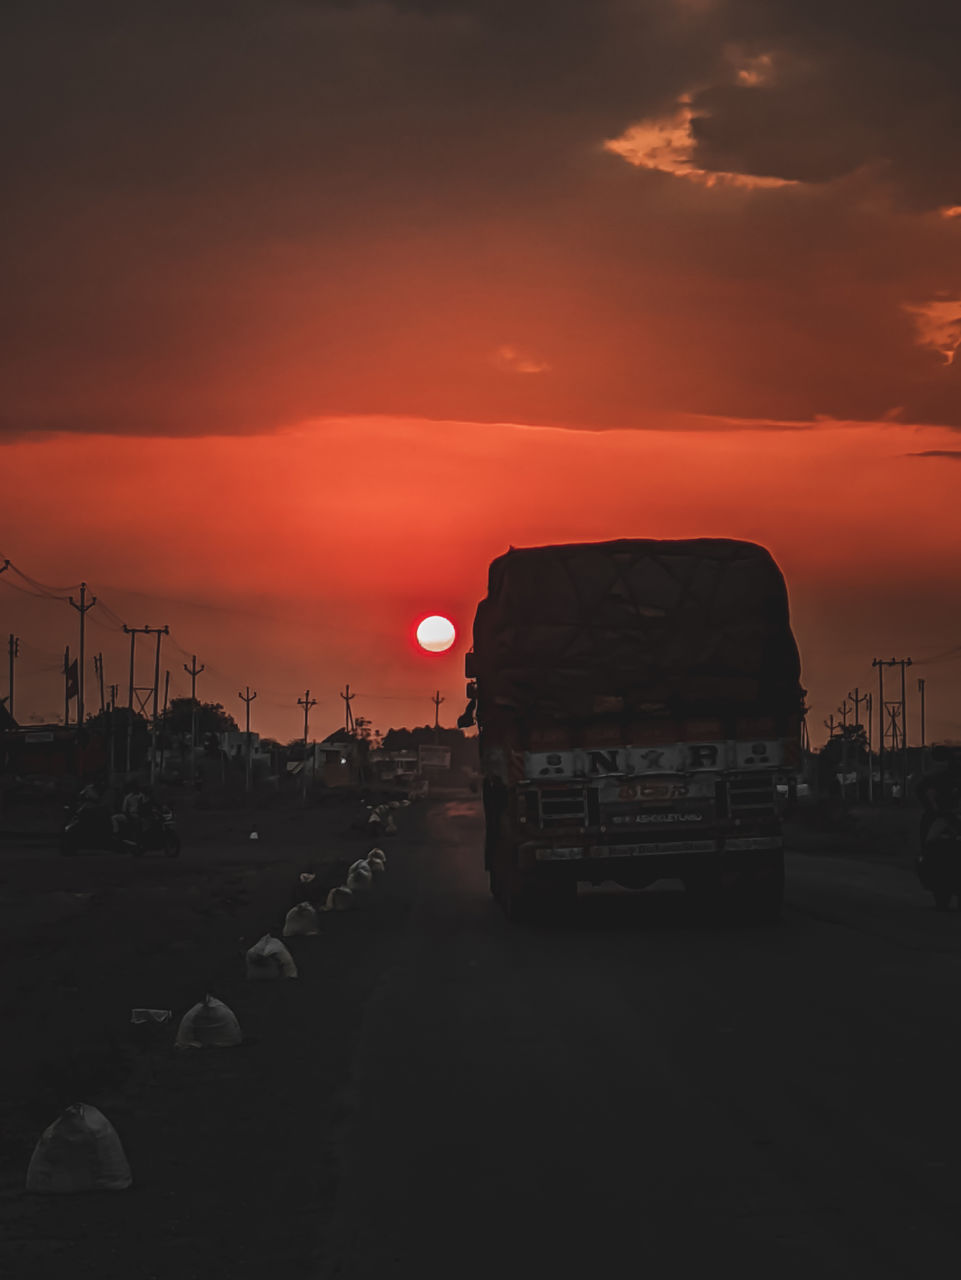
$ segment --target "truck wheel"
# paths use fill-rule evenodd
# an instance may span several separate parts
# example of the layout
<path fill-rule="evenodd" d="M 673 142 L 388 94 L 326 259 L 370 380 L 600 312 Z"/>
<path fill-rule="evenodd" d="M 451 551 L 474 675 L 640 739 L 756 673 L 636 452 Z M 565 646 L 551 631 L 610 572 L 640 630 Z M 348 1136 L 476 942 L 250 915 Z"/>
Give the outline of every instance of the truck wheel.
<path fill-rule="evenodd" d="M 514 924 L 522 924 L 530 922 L 534 915 L 535 898 L 529 879 L 513 867 L 509 867 L 504 877 L 504 886 L 500 901 L 506 916 Z"/>
<path fill-rule="evenodd" d="M 489 887 L 491 895 L 496 903 L 500 903 L 503 895 L 498 863 L 496 856 L 490 861 L 488 872 Z"/>

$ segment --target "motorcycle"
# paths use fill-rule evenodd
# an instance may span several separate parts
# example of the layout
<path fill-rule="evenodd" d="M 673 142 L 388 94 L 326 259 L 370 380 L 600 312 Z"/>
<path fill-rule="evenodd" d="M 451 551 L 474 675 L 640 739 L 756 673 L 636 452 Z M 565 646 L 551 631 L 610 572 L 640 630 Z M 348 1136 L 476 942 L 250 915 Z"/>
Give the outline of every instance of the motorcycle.
<path fill-rule="evenodd" d="M 948 910 L 953 897 L 957 897 L 961 907 L 961 817 L 956 814 L 938 814 L 925 832 L 920 854 L 916 860 L 916 868 L 921 885 L 933 894 L 936 908 L 940 910 Z"/>
<path fill-rule="evenodd" d="M 111 815 L 103 808 L 84 806 L 74 810 L 67 806 L 67 817 L 60 837 L 60 853 L 68 857 L 84 851 L 98 851 L 128 853 L 132 856 L 142 856 L 149 852 L 159 852 L 168 857 L 178 856 L 181 850 L 181 842 L 171 809 L 166 805 L 152 806 L 137 823 L 125 821 L 118 832 L 114 831 Z"/>

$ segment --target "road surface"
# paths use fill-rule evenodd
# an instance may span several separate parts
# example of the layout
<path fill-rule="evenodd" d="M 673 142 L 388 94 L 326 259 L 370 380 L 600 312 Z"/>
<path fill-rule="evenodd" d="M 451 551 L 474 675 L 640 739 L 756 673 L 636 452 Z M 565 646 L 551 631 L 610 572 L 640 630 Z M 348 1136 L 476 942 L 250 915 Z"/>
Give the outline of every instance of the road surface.
<path fill-rule="evenodd" d="M 961 1149 L 959 1145 L 961 913 L 936 914 L 906 865 L 883 859 L 790 855 L 783 925 L 762 931 L 695 923 L 680 892 L 584 893 L 569 921 L 520 929 L 509 925 L 489 897 L 480 859 L 480 806 L 466 798 L 410 810 L 388 848 L 388 870 L 356 912 L 324 916 L 321 937 L 290 940 L 301 974 L 293 984 L 246 984 L 242 952 L 278 914 L 309 844 L 339 857 L 364 842 L 331 822 L 323 840 L 308 832 L 288 857 L 282 825 L 251 846 L 244 832 L 165 864 L 113 864 L 111 888 L 50 932 L 41 955 L 26 933 L 9 958 L 10 1058 L 30 1049 L 32 1009 L 56 1030 L 69 1008 L 81 1024 L 98 1001 L 125 1014 L 132 1002 L 182 1010 L 207 988 L 228 1001 L 250 1038 L 246 1048 L 186 1056 L 173 1053 L 166 1028 L 132 1060 L 114 1052 L 115 1079 L 86 1076 L 82 1095 L 114 1120 L 134 1169 L 135 1189 L 113 1196 L 39 1199 L 20 1195 L 29 1134 L 52 1119 L 44 1094 L 14 1134 L 19 1145 L 0 1190 L 0 1272 L 26 1280 L 69 1274 L 107 1280 L 239 1280 L 273 1274 L 322 1280 L 505 1276 L 791 1277 L 954 1278 L 961 1258 Z M 48 854 L 28 865 L 31 909 L 81 895 L 105 869 Z"/>
<path fill-rule="evenodd" d="M 582 896 L 572 921 L 555 927 L 512 929 L 488 899 L 477 852 L 480 819 L 473 805 L 453 804 L 433 812 L 428 841 L 410 869 L 413 906 L 389 967 L 369 1002 L 352 1069 L 355 1114 L 343 1137 L 343 1162 L 319 1274 L 346 1280 L 419 1274 L 491 1274 L 700 1276 L 719 1270 L 742 1277 L 953 1277 L 961 1255 L 961 1153 L 959 1147 L 961 917 L 936 915 L 905 866 L 792 856 L 785 922 L 774 932 L 697 926 L 687 918 L 681 893 Z"/>

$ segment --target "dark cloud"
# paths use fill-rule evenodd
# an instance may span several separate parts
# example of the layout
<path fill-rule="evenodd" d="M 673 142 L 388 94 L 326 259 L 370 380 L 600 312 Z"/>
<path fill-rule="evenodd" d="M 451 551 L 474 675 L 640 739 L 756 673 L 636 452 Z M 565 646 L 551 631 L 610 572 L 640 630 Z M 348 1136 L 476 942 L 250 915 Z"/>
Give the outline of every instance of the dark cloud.
<path fill-rule="evenodd" d="M 917 457 L 932 457 L 947 458 L 952 460 L 961 461 L 961 450 L 929 450 L 910 453 L 904 456 Z"/>
<path fill-rule="evenodd" d="M 792 421 L 885 416 L 961 425 L 958 371 L 922 345 L 907 307 L 961 293 L 957 263 L 961 223 L 933 211 L 961 201 L 959 88 L 950 53 L 959 18 L 950 5 L 836 6 L 792 0 L 640 1 L 318 3 L 302 0 L 76 5 L 37 2 L 9 7 L 1 96 L 6 203 L 0 253 L 6 284 L 0 307 L 0 431 L 71 429 L 176 434 L 255 432 L 319 414 L 388 413 L 600 427 L 649 425 L 655 413 L 685 412 Z M 693 161 L 702 171 L 778 176 L 799 185 L 766 191 L 734 191 L 632 166 L 602 148 L 636 123 L 668 114 L 690 94 Z M 744 84 L 737 71 L 769 55 L 770 77 Z M 519 377 L 496 353 L 517 351 L 538 376 Z"/>

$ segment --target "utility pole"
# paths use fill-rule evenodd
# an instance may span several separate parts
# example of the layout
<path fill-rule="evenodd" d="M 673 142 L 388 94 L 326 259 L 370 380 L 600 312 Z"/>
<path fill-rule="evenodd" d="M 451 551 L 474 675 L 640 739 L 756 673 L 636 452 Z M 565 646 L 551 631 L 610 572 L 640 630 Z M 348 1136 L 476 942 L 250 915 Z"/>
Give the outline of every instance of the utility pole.
<path fill-rule="evenodd" d="M 439 691 L 436 691 L 432 699 L 435 709 L 435 735 L 439 728 L 439 707 L 445 699 L 440 695 Z"/>
<path fill-rule="evenodd" d="M 873 803 L 873 783 L 872 726 L 873 719 L 872 712 L 872 696 L 869 692 L 866 697 L 867 722 L 868 766 L 868 799 L 869 803 Z"/>
<path fill-rule="evenodd" d="M 155 662 L 153 694 L 153 714 L 151 736 L 151 748 L 150 781 L 152 787 L 156 777 L 156 745 L 158 725 L 159 683 L 161 636 L 169 633 L 169 628 L 166 624 L 163 628 L 153 628 L 156 638 Z"/>
<path fill-rule="evenodd" d="M 105 708 L 104 673 L 103 666 L 103 657 L 102 652 L 94 656 L 94 668 L 99 680 L 100 712 L 104 714 Z"/>
<path fill-rule="evenodd" d="M 128 718 L 126 740 L 126 750 L 125 773 L 129 775 L 131 768 L 132 731 L 133 725 L 133 702 L 135 671 L 135 642 L 139 629 L 135 628 L 129 628 L 124 624 L 124 632 L 130 634 L 131 645 L 130 652 L 129 681 Z"/>
<path fill-rule="evenodd" d="M 113 787 L 115 770 L 115 721 L 116 703 L 119 687 L 116 683 L 109 686 L 111 696 L 109 714 L 109 779 L 111 788 Z"/>
<path fill-rule="evenodd" d="M 852 701 L 854 708 L 854 722 L 855 730 L 861 726 L 860 713 L 860 704 L 867 701 L 867 695 L 860 695 L 858 686 L 853 693 L 849 692 L 847 696 Z M 871 770 L 870 747 L 868 747 L 868 763 L 869 775 Z M 858 797 L 860 800 L 860 772 L 856 769 L 858 773 Z M 857 764 L 857 754 L 858 746 L 856 742 L 855 747 L 855 761 Z"/>
<path fill-rule="evenodd" d="M 885 705 L 883 690 L 883 670 L 885 666 L 901 668 L 900 726 L 900 737 L 902 785 L 901 800 L 905 802 L 907 771 L 907 755 L 905 669 L 913 663 L 911 659 L 892 659 L 888 660 L 874 659 L 871 664 L 879 670 L 879 753 L 880 793 L 882 804 L 884 800 L 884 743 L 885 737 L 884 718 L 885 712 L 891 704 Z M 891 715 L 888 736 L 897 731 L 897 718 Z M 897 749 L 894 738 L 892 738 L 891 752 Z"/>
<path fill-rule="evenodd" d="M 849 692 L 848 697 L 852 702 L 854 706 L 854 720 L 855 726 L 860 724 L 860 704 L 867 701 L 869 695 L 860 695 L 858 686 L 853 693 Z"/>
<path fill-rule="evenodd" d="M 304 757 L 302 771 L 302 800 L 306 805 L 307 775 L 308 718 L 310 708 L 316 705 L 317 700 L 310 698 L 309 689 L 307 689 L 303 699 L 297 699 L 298 705 L 304 706 Z"/>
<path fill-rule="evenodd" d="M 14 714 L 14 663 L 19 654 L 20 639 L 11 632 L 8 641 L 9 676 L 8 683 L 8 708 L 12 718 Z"/>
<path fill-rule="evenodd" d="M 349 734 L 353 732 L 355 727 L 353 714 L 350 705 L 351 702 L 356 695 L 350 694 L 349 685 L 347 683 L 345 693 L 340 694 L 341 698 L 345 701 L 345 731 Z"/>
<path fill-rule="evenodd" d="M 154 780 L 155 770 L 155 759 L 153 753 L 156 741 L 156 723 L 158 711 L 160 636 L 169 633 L 169 627 L 157 628 L 147 626 L 139 628 L 134 628 L 124 625 L 123 631 L 131 636 L 131 650 L 130 654 L 128 716 L 126 759 L 126 771 L 129 775 L 131 767 L 132 738 L 134 711 L 134 694 L 138 695 L 139 711 L 144 712 L 147 706 L 147 698 L 139 695 L 153 693 L 153 703 L 154 725 L 151 748 L 151 784 Z M 152 687 L 135 688 L 135 641 L 138 634 L 157 634 L 157 642 L 154 683 Z"/>
<path fill-rule="evenodd" d="M 829 738 L 832 739 L 836 735 L 836 731 L 840 729 L 840 723 L 835 721 L 834 714 L 832 713 L 829 719 L 823 721 L 824 725 L 829 731 Z"/>
<path fill-rule="evenodd" d="M 920 745 L 922 749 L 926 746 L 925 729 L 925 678 L 918 678 L 917 684 L 920 697 Z"/>
<path fill-rule="evenodd" d="M 67 728 L 70 722 L 69 717 L 69 709 L 68 676 L 70 661 L 70 653 L 69 646 L 66 646 L 64 656 L 64 667 L 63 667 L 65 683 L 65 714 L 64 724 Z"/>
<path fill-rule="evenodd" d="M 194 783 L 196 770 L 197 705 L 196 694 L 196 678 L 205 668 L 204 664 L 197 666 L 196 655 L 192 655 L 191 667 L 184 664 L 184 670 L 191 676 L 191 737 L 190 780 Z"/>
<path fill-rule="evenodd" d="M 160 765 L 159 771 L 161 783 L 163 780 L 163 771 L 165 755 L 167 711 L 169 690 L 170 674 L 169 669 L 165 673 L 165 688 L 162 713 L 161 728 Z"/>
<path fill-rule="evenodd" d="M 846 698 L 840 707 L 836 708 L 842 717 L 842 725 L 846 730 L 847 724 L 847 720 L 850 709 Z"/>
<path fill-rule="evenodd" d="M 82 582 L 80 588 L 80 600 L 79 604 L 74 601 L 72 595 L 68 597 L 69 604 L 78 611 L 80 618 L 80 642 L 78 666 L 78 728 L 82 730 L 85 713 L 84 695 L 85 681 L 85 615 L 96 603 L 96 597 L 92 596 L 89 602 L 86 602 L 86 583 Z"/>
<path fill-rule="evenodd" d="M 246 717 L 246 760 L 245 783 L 245 791 L 249 794 L 251 783 L 250 716 L 250 703 L 257 697 L 257 693 L 250 691 L 249 686 L 245 686 L 246 693 L 238 693 L 238 697 L 245 701 Z"/>
<path fill-rule="evenodd" d="M 896 752 L 900 746 L 901 730 L 900 721 L 901 703 L 896 700 L 891 700 L 886 703 L 886 710 L 888 718 L 888 735 L 891 745 L 891 753 Z"/>

